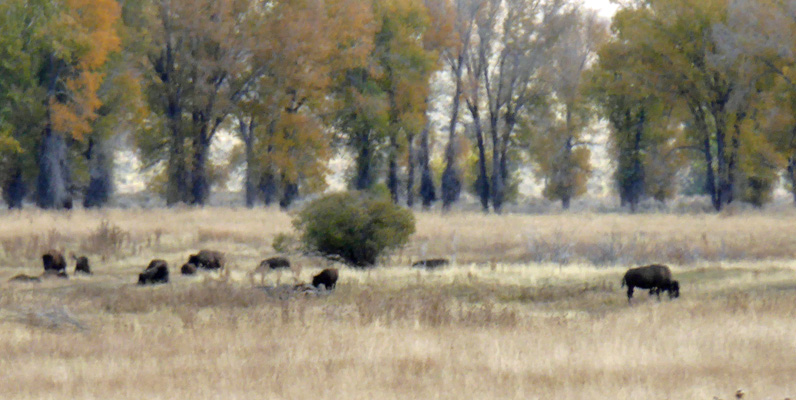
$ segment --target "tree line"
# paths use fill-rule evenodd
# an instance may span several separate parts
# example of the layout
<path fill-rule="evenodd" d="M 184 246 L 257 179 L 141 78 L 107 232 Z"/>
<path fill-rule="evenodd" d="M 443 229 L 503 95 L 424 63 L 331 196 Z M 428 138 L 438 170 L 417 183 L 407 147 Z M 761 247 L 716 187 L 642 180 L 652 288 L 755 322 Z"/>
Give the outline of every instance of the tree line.
<path fill-rule="evenodd" d="M 607 123 L 613 180 L 623 206 L 633 209 L 644 199 L 668 200 L 679 191 L 707 195 L 716 211 L 736 200 L 762 205 L 767 201 L 781 176 L 796 198 L 796 121 L 794 117 L 794 43 L 787 38 L 796 31 L 796 5 L 778 0 L 640 0 L 625 2 L 610 21 L 577 2 L 566 0 L 6 0 L 0 6 L 0 183 L 5 204 L 16 209 L 29 199 L 41 208 L 69 208 L 76 197 L 87 207 L 103 206 L 113 194 L 114 148 L 132 146 L 151 177 L 147 187 L 169 203 L 206 204 L 213 185 L 224 182 L 232 170 L 243 168 L 246 206 L 275 203 L 288 208 L 296 198 L 323 190 L 331 158 L 342 151 L 353 161 L 346 180 L 353 190 L 385 190 L 396 204 L 451 207 L 465 190 L 476 195 L 484 211 L 500 211 L 516 194 L 522 166 L 531 166 L 548 199 L 560 201 L 564 208 L 586 191 L 596 123 Z M 220 131 L 234 133 L 241 141 L 229 160 L 212 161 L 210 150 Z"/>

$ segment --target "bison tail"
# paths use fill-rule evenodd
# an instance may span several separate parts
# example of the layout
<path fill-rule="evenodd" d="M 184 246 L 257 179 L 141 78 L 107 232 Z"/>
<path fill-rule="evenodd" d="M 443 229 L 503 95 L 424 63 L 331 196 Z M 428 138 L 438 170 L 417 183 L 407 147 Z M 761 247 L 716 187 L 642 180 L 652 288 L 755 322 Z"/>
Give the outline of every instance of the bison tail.
<path fill-rule="evenodd" d="M 623 278 L 621 282 L 621 286 L 622 288 L 626 286 L 626 278 L 623 277 Z"/>

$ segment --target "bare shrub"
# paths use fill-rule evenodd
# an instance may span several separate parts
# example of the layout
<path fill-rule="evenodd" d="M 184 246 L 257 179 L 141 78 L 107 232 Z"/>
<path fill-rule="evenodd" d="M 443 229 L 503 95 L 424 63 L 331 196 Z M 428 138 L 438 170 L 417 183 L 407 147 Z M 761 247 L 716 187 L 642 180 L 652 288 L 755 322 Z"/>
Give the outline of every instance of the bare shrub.
<path fill-rule="evenodd" d="M 116 225 L 111 224 L 107 219 L 103 219 L 98 227 L 88 235 L 88 237 L 82 242 L 80 247 L 81 251 L 100 255 L 102 260 L 106 260 L 113 256 L 118 259 L 124 256 L 123 251 L 125 244 L 130 244 L 130 233 Z"/>

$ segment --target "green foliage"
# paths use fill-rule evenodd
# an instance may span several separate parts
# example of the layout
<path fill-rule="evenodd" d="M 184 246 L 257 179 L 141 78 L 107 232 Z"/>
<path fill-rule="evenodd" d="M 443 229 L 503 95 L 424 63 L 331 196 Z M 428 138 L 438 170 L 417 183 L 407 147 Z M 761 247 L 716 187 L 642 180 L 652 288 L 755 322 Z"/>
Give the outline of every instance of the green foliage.
<path fill-rule="evenodd" d="M 293 225 L 300 234 L 301 240 L 307 250 L 316 251 L 322 254 L 340 256 L 348 263 L 358 268 L 373 266 L 380 255 L 387 251 L 399 248 L 406 244 L 409 238 L 415 231 L 415 219 L 411 211 L 392 204 L 388 198 L 379 198 L 360 192 L 353 191 L 326 195 L 308 204 L 293 221 Z"/>
<path fill-rule="evenodd" d="M 272 244 L 274 250 L 279 253 L 287 254 L 297 252 L 300 248 L 300 241 L 293 235 L 286 233 L 278 233 L 274 238 Z"/>

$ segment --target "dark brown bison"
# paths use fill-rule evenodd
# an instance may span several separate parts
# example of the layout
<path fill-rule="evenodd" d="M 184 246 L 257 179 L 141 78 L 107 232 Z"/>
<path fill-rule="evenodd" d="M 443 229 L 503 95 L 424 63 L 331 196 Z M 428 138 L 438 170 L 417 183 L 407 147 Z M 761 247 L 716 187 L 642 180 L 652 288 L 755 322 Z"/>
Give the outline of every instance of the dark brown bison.
<path fill-rule="evenodd" d="M 42 259 L 45 273 L 49 271 L 62 272 L 66 272 L 67 265 L 64 257 L 62 253 L 56 250 L 51 250 L 44 254 L 43 253 Z"/>
<path fill-rule="evenodd" d="M 627 295 L 629 303 L 633 294 L 634 288 L 649 289 L 650 296 L 654 294 L 660 299 L 660 291 L 667 291 L 670 298 L 675 298 L 679 297 L 679 282 L 672 279 L 672 275 L 670 269 L 664 265 L 653 264 L 653 265 L 632 268 L 627 271 L 622 280 L 622 287 L 627 286 L 628 288 Z"/>
<path fill-rule="evenodd" d="M 81 273 L 91 275 L 92 273 L 89 263 L 88 258 L 84 256 L 76 257 L 73 256 L 76 262 L 75 271 L 74 269 L 75 274 Z"/>
<path fill-rule="evenodd" d="M 138 285 L 143 285 L 164 283 L 168 283 L 169 277 L 168 265 L 166 261 L 157 259 L 151 261 L 147 268 L 139 275 Z"/>
<path fill-rule="evenodd" d="M 25 275 L 27 274 L 19 274 L 9 279 L 9 282 L 21 282 L 28 283 L 39 282 L 41 281 L 40 277 Z"/>
<path fill-rule="evenodd" d="M 412 268 L 418 268 L 435 269 L 449 264 L 449 260 L 444 258 L 436 258 L 432 259 L 428 259 L 419 261 L 412 264 Z"/>
<path fill-rule="evenodd" d="M 315 288 L 320 288 L 320 285 L 323 285 L 326 290 L 331 290 L 335 288 L 336 283 L 338 279 L 338 270 L 335 268 L 329 268 L 323 270 L 318 274 L 313 277 L 312 284 Z"/>
<path fill-rule="evenodd" d="M 225 263 L 223 253 L 211 250 L 202 250 L 195 254 L 189 256 L 188 263 L 193 264 L 198 269 L 207 269 L 214 270 L 223 268 Z"/>
<path fill-rule="evenodd" d="M 184 275 L 195 275 L 197 271 L 197 269 L 195 265 L 190 263 L 185 263 L 181 268 L 181 274 Z"/>

